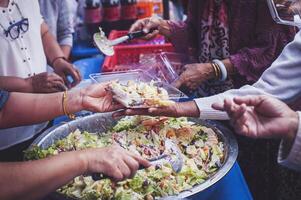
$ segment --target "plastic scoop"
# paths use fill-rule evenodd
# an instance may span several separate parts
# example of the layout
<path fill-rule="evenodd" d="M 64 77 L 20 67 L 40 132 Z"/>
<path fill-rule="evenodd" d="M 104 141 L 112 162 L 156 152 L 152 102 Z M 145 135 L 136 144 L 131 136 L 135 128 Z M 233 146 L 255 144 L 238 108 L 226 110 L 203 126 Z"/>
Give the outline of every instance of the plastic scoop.
<path fill-rule="evenodd" d="M 155 166 L 161 166 L 165 164 L 170 164 L 174 172 L 179 173 L 181 170 L 183 166 L 183 160 L 181 152 L 178 147 L 172 140 L 168 139 L 166 139 L 165 142 L 165 151 L 160 156 L 150 159 L 148 159 L 151 164 Z M 91 175 L 94 181 L 95 181 L 108 178 L 111 178 L 105 175 L 95 173 Z M 146 169 L 142 166 L 140 166 L 139 170 L 144 169 Z"/>
<path fill-rule="evenodd" d="M 142 37 L 146 35 L 147 34 L 142 31 L 140 31 L 129 33 L 126 35 L 119 38 L 113 40 L 109 40 L 105 35 L 105 34 L 100 26 L 99 30 L 100 32 L 94 34 L 93 37 L 94 43 L 97 48 L 104 54 L 108 56 L 110 56 L 114 55 L 114 46 L 129 40 Z M 153 30 L 149 31 L 152 32 Z"/>

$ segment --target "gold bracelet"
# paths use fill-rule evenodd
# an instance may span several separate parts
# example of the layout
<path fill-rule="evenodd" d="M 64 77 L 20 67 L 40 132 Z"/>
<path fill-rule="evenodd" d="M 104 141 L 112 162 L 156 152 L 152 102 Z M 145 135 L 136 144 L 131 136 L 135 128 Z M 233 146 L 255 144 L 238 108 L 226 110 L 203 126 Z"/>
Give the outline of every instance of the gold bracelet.
<path fill-rule="evenodd" d="M 218 64 L 214 63 L 217 69 L 218 73 L 218 79 L 219 81 L 222 77 L 222 73 L 221 69 Z"/>
<path fill-rule="evenodd" d="M 216 67 L 217 72 L 218 76 L 217 74 L 217 80 L 220 80 L 221 76 L 221 70 L 219 66 L 215 63 L 212 64 Z"/>
<path fill-rule="evenodd" d="M 67 102 L 67 91 L 64 91 L 62 101 L 62 105 L 64 114 L 67 116 L 72 120 L 73 120 L 77 117 L 73 114 L 69 114 L 66 107 L 68 106 L 66 106 Z"/>
<path fill-rule="evenodd" d="M 215 77 L 217 80 L 218 76 L 218 71 L 216 67 L 215 63 L 211 63 L 211 65 L 213 69 L 215 74 Z"/>

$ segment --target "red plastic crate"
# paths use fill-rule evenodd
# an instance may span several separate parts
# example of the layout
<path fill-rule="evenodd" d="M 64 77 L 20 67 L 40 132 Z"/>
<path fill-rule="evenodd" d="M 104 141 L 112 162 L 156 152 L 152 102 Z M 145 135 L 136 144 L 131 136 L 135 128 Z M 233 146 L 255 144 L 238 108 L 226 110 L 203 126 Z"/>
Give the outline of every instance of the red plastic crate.
<path fill-rule="evenodd" d="M 116 71 L 124 71 L 128 69 L 115 68 L 116 64 L 117 65 L 123 64 L 122 65 L 137 63 L 139 62 L 139 58 L 141 54 L 151 54 L 165 52 L 170 52 L 174 51 L 174 49 L 171 43 L 159 44 L 151 44 L 151 43 L 144 40 L 138 39 L 136 39 L 125 44 L 119 45 L 118 45 L 114 47 L 115 53 L 112 57 L 106 56 L 103 66 L 103 71 L 105 72 Z M 109 39 L 112 40 L 125 35 L 127 34 L 127 31 L 118 31 L 114 30 L 109 34 Z M 163 36 L 159 36 L 157 37 L 161 37 Z"/>

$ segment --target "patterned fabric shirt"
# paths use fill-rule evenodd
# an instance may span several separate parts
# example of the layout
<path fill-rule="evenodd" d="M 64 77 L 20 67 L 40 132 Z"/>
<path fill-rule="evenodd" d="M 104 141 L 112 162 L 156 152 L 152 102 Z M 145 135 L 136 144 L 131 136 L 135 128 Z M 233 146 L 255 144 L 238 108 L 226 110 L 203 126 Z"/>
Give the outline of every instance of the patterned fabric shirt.
<path fill-rule="evenodd" d="M 230 59 L 238 73 L 234 77 L 233 75 L 234 84 L 236 88 L 248 83 L 250 84 L 256 82 L 261 75 L 272 63 L 278 56 L 286 44 L 293 40 L 295 33 L 294 28 L 288 26 L 275 24 L 271 16 L 266 1 L 260 0 L 240 0 L 232 1 L 228 0 L 229 36 L 229 43 Z M 202 51 L 201 40 L 202 40 L 200 28 L 201 26 L 201 15 L 205 10 L 205 1 L 195 0 L 189 0 L 188 17 L 187 21 L 183 22 L 170 22 L 172 29 L 172 37 L 170 38 L 176 49 L 180 53 L 189 54 L 197 58 L 200 51 Z"/>

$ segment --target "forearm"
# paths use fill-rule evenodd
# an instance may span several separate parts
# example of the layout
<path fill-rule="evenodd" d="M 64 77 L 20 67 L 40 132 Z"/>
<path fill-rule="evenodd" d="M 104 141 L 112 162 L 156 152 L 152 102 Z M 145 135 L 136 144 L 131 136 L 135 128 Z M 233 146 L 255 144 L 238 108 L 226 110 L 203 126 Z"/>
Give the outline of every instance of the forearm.
<path fill-rule="evenodd" d="M 198 2 L 196 1 L 193 1 L 189 2 L 188 10 L 187 15 L 188 13 L 187 20 L 184 22 L 180 22 L 182 21 L 177 22 L 169 21 L 171 32 L 169 39 L 172 43 L 175 48 L 176 52 L 188 55 L 192 57 L 194 57 L 195 61 L 197 61 L 196 56 L 197 58 L 198 35 L 198 31 L 195 25 L 197 21 L 199 10 Z"/>
<path fill-rule="evenodd" d="M 301 80 L 301 72 L 300 68 L 301 64 L 301 59 L 294 59 L 299 57 L 301 51 L 300 47 L 301 43 L 301 31 L 296 36 L 295 40 L 291 43 L 287 45 L 281 54 L 273 64 L 265 71 L 257 82 L 253 86 L 248 85 L 241 87 L 243 88 L 230 90 L 220 94 L 209 97 L 204 98 L 200 98 L 195 100 L 199 108 L 201 118 L 210 119 L 221 120 L 228 119 L 227 114 L 213 109 L 211 107 L 213 103 L 223 103 L 225 98 L 232 98 L 236 96 L 257 95 L 269 95 L 281 100 L 287 103 L 293 102 L 298 96 L 301 92 L 301 87 L 298 86 Z"/>
<path fill-rule="evenodd" d="M 2 76 L 0 78 L 0 87 L 3 91 L 4 90 L 11 92 L 18 92 L 31 93 L 33 92 L 33 88 L 30 79 L 25 79 L 16 77 Z"/>
<path fill-rule="evenodd" d="M 247 85 L 239 89 L 235 89 L 229 90 L 223 93 L 208 97 L 195 99 L 195 101 L 198 107 L 200 112 L 200 116 L 198 116 L 202 119 L 221 120 L 229 120 L 229 117 L 227 113 L 216 110 L 212 108 L 212 104 L 215 103 L 223 104 L 225 99 L 231 99 L 237 96 L 256 95 L 270 95 L 260 88 L 255 87 L 253 86 Z"/>
<path fill-rule="evenodd" d="M 41 94 L 31 94 L 15 93 L 11 93 L 11 94 L 5 106 L 1 111 L 0 116 L 0 128 L 6 128 L 18 126 L 25 125 L 33 124 L 47 121 L 64 114 L 63 107 L 62 103 L 63 93 Z M 66 109 L 69 114 L 77 112 L 83 109 L 82 102 L 82 95 L 79 90 L 75 90 L 67 93 Z"/>
<path fill-rule="evenodd" d="M 0 199 L 10 200 L 11 199 L 19 199 L 30 200 L 39 199 L 48 194 L 56 190 L 56 189 L 72 180 L 73 178 L 86 172 L 86 168 L 85 163 L 81 156 L 81 153 L 77 152 L 70 152 L 66 153 L 63 153 L 57 156 L 54 156 L 46 159 L 35 161 L 22 162 L 14 163 L 0 163 L 0 186 Z"/>
<path fill-rule="evenodd" d="M 51 65 L 55 64 L 53 62 L 56 58 L 61 57 L 65 57 L 65 55 L 57 42 L 54 37 L 50 32 L 47 25 L 44 22 L 41 26 L 41 32 L 43 45 L 46 56 L 51 67 L 54 67 Z"/>
<path fill-rule="evenodd" d="M 186 102 L 178 103 L 176 105 L 176 109 L 177 117 L 199 117 L 200 113 L 200 112 L 197 105 L 194 101 L 188 101 L 190 102 Z"/>
<path fill-rule="evenodd" d="M 66 59 L 67 57 L 67 60 L 70 56 L 71 50 L 71 46 L 65 45 L 60 45 L 60 47 Z"/>

